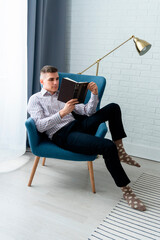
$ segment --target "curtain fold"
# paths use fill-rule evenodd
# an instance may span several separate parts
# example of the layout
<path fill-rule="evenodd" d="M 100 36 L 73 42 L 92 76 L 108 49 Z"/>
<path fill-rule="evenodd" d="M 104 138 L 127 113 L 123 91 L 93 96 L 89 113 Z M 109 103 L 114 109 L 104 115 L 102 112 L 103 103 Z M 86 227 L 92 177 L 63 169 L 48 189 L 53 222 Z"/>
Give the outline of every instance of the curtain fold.
<path fill-rule="evenodd" d="M 28 99 L 33 94 L 40 90 L 39 75 L 40 69 L 45 65 L 53 65 L 58 67 L 59 71 L 65 71 L 65 39 L 66 17 L 66 0 L 28 0 Z"/>
<path fill-rule="evenodd" d="M 0 104 L 0 113 L 1 111 L 0 124 L 1 129 L 0 132 L 0 172 L 2 169 L 2 163 L 12 160 L 11 161 L 25 153 L 26 147 L 26 132 L 24 123 L 27 117 L 26 111 L 27 103 L 27 0 L 25 1 L 17 0 L 13 1 L 5 0 L 1 1 L 0 14 L 0 27 L 1 31 L 0 46 L 0 51 L 1 55 L 0 62 L 1 69 L 0 78 L 1 85 Z M 3 164 L 4 168 L 7 169 L 5 165 Z"/>

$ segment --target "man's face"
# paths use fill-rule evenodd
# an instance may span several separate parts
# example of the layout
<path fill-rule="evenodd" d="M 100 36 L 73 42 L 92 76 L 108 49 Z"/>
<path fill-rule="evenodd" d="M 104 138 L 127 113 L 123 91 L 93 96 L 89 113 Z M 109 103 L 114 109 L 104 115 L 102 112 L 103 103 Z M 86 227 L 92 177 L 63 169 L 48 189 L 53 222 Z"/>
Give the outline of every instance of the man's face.
<path fill-rule="evenodd" d="M 48 91 L 52 94 L 53 94 L 58 90 L 59 84 L 59 77 L 58 72 L 54 72 L 56 73 L 42 73 L 40 77 L 40 82 L 43 86 L 44 89 Z"/>

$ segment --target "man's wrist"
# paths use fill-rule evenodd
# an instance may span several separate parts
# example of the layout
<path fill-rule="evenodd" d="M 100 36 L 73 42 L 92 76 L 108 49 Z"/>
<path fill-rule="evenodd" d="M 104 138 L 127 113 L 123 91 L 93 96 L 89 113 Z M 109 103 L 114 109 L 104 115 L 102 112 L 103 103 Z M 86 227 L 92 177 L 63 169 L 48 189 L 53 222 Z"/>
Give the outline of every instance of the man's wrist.
<path fill-rule="evenodd" d="M 59 114 L 62 119 L 66 114 L 63 110 L 63 109 L 59 111 Z"/>
<path fill-rule="evenodd" d="M 94 95 L 98 95 L 98 91 L 94 92 L 91 93 Z"/>

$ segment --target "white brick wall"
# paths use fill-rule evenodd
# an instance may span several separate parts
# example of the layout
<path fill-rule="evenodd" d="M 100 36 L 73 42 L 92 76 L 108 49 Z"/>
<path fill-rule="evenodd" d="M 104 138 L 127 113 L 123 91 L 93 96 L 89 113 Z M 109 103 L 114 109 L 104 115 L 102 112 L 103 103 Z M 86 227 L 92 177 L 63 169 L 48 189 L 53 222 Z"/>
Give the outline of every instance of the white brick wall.
<path fill-rule="evenodd" d="M 133 41 L 131 40 L 101 61 L 99 71 L 99 75 L 103 75 L 107 80 L 107 84 L 102 103 L 102 106 L 111 102 L 119 103 L 122 110 L 124 125 L 128 136 L 124 142 L 129 154 L 154 160 L 160 161 L 160 0 L 100 0 L 73 0 L 68 2 L 67 17 L 66 52 L 66 63 L 68 72 L 78 73 L 85 68 L 123 42 L 133 35 L 143 39 L 151 43 L 152 47 L 150 51 L 143 56 L 139 56 L 135 48 Z M 96 68 L 95 66 L 85 73 L 95 75 Z"/>

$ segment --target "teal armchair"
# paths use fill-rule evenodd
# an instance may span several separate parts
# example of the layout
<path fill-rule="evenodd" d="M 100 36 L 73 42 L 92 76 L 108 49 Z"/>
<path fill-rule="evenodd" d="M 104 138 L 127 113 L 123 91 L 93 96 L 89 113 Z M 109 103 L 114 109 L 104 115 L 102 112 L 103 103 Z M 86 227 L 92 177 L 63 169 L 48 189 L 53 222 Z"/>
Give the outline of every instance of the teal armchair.
<path fill-rule="evenodd" d="M 33 119 L 29 117 L 25 123 L 27 130 L 29 143 L 32 153 L 36 156 L 35 159 L 29 180 L 28 185 L 29 186 L 31 186 L 33 178 L 39 162 L 41 156 L 43 159 L 42 165 L 44 166 L 45 164 L 46 158 L 56 159 L 60 159 L 74 161 L 87 161 L 88 163 L 88 168 L 90 175 L 90 179 L 92 188 L 92 192 L 95 193 L 94 173 L 93 172 L 93 161 L 98 157 L 95 155 L 87 155 L 76 153 L 66 150 L 63 149 L 54 144 L 53 142 L 49 140 L 47 136 L 43 133 L 38 132 Z M 106 79 L 104 77 L 96 76 L 83 75 L 67 73 L 59 73 L 60 80 L 60 84 L 63 77 L 68 77 L 75 80 L 80 82 L 85 81 L 91 82 L 92 81 L 96 83 L 98 87 L 99 103 L 97 107 L 97 111 L 100 107 L 100 104 L 105 87 L 106 83 Z M 107 132 L 107 128 L 105 123 L 101 123 L 103 124 L 100 124 L 98 129 L 96 133 L 96 136 L 103 138 Z M 90 97 L 90 91 L 88 91 L 85 101 L 85 103 L 87 103 Z"/>

